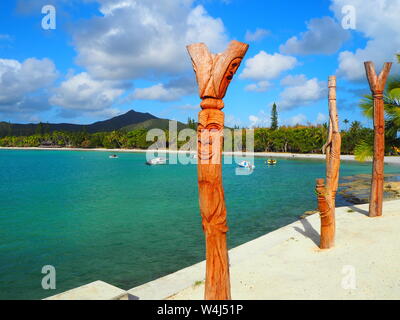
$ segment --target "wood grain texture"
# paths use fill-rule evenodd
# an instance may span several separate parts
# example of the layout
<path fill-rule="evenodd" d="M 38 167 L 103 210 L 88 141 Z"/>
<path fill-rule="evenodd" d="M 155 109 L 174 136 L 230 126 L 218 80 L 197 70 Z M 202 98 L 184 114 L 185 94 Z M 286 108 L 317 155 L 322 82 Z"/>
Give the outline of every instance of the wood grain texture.
<path fill-rule="evenodd" d="M 237 41 L 232 41 L 224 53 L 214 54 L 210 53 L 206 45 L 202 43 L 194 44 L 187 46 L 188 51 L 191 58 L 199 89 L 199 95 L 202 100 L 200 105 L 202 109 L 199 114 L 198 129 L 198 173 L 199 203 L 203 229 L 206 241 L 206 263 L 205 300 L 231 300 L 228 251 L 226 242 L 227 224 L 227 218 L 222 179 L 222 154 L 224 119 L 224 115 L 222 111 L 224 104 L 222 100 L 232 79 L 248 49 L 248 45 Z"/>
<path fill-rule="evenodd" d="M 196 74 L 196 78 L 198 85 L 200 99 L 210 98 L 219 99 L 223 99 L 225 95 L 230 82 L 239 67 L 242 60 L 248 49 L 248 45 L 234 40 L 230 42 L 230 43 L 227 49 L 222 53 L 214 54 L 210 53 L 206 45 L 203 43 L 192 44 L 186 47 L 191 57 L 193 68 Z"/>
<path fill-rule="evenodd" d="M 389 75 L 392 63 L 385 63 L 383 69 L 379 75 L 377 76 L 373 62 L 365 62 L 365 68 L 367 77 L 374 100 L 374 148 L 373 165 L 371 189 L 370 197 L 369 214 L 370 217 L 375 217 L 382 216 L 384 184 L 384 165 L 385 143 L 385 116 L 383 94 L 387 79 Z"/>
<path fill-rule="evenodd" d="M 334 238 L 334 233 L 332 233 L 332 227 L 334 224 L 332 220 L 331 221 L 332 216 L 330 216 L 330 209 L 327 200 L 326 193 L 326 189 L 324 179 L 317 179 L 316 184 L 316 189 L 318 205 L 318 209 L 320 213 L 321 219 L 320 249 L 327 249 L 333 246 Z"/>
<path fill-rule="evenodd" d="M 316 190 L 318 197 L 318 206 L 321 218 L 321 230 L 320 249 L 328 249 L 333 247 L 335 242 L 335 200 L 338 187 L 340 163 L 341 141 L 341 137 L 339 127 L 339 122 L 336 101 L 336 76 L 330 76 L 328 80 L 328 85 L 329 91 L 328 95 L 329 113 L 330 121 L 327 141 L 323 148 L 323 150 L 326 155 L 326 185 L 324 185 L 323 179 L 318 179 L 317 182 Z"/>

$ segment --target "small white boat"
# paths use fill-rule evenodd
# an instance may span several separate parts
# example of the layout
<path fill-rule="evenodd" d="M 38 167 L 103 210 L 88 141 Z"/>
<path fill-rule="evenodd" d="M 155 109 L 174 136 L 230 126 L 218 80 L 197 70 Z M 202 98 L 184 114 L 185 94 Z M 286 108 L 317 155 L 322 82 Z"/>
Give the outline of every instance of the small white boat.
<path fill-rule="evenodd" d="M 244 160 L 245 161 L 241 161 L 238 165 L 239 168 L 252 169 L 256 168 L 254 167 L 256 166 L 252 164 L 248 161 Z"/>
<path fill-rule="evenodd" d="M 110 159 L 117 158 L 118 158 L 118 156 L 114 154 L 109 156 Z"/>
<path fill-rule="evenodd" d="M 146 162 L 147 165 L 161 165 L 166 164 L 166 159 L 161 157 L 156 157 L 158 158 L 154 158 Z"/>

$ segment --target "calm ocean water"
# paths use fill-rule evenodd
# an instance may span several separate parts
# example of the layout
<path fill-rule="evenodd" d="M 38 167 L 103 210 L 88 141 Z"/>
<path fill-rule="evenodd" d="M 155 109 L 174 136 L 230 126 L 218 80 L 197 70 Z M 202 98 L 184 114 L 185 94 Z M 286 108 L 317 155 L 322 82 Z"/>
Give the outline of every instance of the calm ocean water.
<path fill-rule="evenodd" d="M 40 299 L 97 280 L 102 280 L 122 288 L 128 289 L 198 262 L 204 259 L 204 244 L 197 198 L 197 173 L 195 165 L 145 166 L 145 154 L 119 153 L 119 159 L 108 159 L 109 153 L 101 152 L 39 151 L 0 150 L 0 299 Z M 235 164 L 224 165 L 223 170 L 229 227 L 228 240 L 230 249 L 294 221 L 305 211 L 316 208 L 314 188 L 316 178 L 324 176 L 325 165 L 323 161 L 309 160 L 278 160 L 278 166 L 268 167 L 263 165 L 264 158 L 255 160 L 256 169 L 253 174 L 246 176 L 235 176 Z M 42 277 L 41 270 L 44 265 L 52 265 L 56 268 L 57 290 L 43 290 L 41 286 Z M 342 162 L 341 176 L 371 172 L 371 164 L 362 164 Z M 386 173 L 400 173 L 400 166 L 386 166 Z M 339 199 L 338 205 L 346 204 L 343 199 Z"/>

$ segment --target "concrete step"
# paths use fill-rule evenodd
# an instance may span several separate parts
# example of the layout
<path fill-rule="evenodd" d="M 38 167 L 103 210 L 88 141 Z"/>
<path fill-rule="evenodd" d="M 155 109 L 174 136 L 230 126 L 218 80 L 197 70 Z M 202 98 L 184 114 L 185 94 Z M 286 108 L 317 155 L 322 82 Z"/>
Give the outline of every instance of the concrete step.
<path fill-rule="evenodd" d="M 128 300 L 128 293 L 124 290 L 99 280 L 98 280 L 91 283 L 72 289 L 44 299 L 45 300 Z"/>

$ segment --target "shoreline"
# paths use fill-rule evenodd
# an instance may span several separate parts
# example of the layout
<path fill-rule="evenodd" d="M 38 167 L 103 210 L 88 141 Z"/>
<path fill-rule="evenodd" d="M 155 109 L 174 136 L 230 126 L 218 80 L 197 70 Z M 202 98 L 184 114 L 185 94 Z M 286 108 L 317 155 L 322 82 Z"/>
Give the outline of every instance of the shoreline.
<path fill-rule="evenodd" d="M 173 153 L 182 154 L 195 154 L 195 151 L 188 151 L 163 149 L 157 150 L 131 149 L 117 149 L 95 148 L 90 149 L 86 148 L 57 148 L 35 147 L 0 147 L 0 150 L 26 150 L 49 151 L 93 151 L 100 152 L 123 153 L 142 153 L 151 152 L 163 152 L 169 154 L 175 154 Z M 223 152 L 223 155 L 228 156 L 253 157 L 272 157 L 292 159 L 306 159 L 325 160 L 325 154 L 310 154 L 288 153 L 262 152 L 229 152 Z M 385 164 L 391 164 L 400 165 L 400 156 L 385 156 Z M 356 161 L 354 155 L 341 155 L 341 160 L 348 161 Z M 372 158 L 371 160 L 367 160 L 364 162 L 372 162 Z"/>

